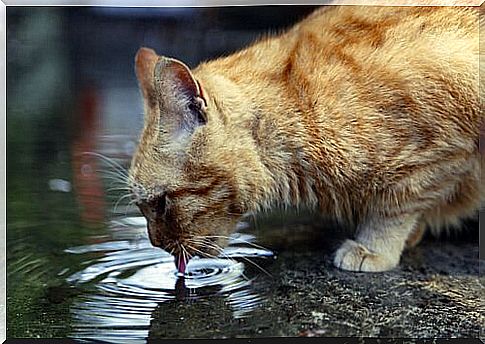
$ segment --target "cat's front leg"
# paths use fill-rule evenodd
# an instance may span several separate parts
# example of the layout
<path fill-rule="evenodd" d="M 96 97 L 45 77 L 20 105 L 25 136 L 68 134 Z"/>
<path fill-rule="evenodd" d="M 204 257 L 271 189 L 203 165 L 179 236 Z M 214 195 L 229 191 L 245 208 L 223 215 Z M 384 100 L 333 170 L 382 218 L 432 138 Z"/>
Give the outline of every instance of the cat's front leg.
<path fill-rule="evenodd" d="M 335 253 L 334 262 L 335 266 L 345 270 L 353 271 L 374 272 L 386 271 L 396 267 L 399 263 L 400 257 L 405 245 L 406 240 L 416 225 L 419 215 L 414 213 L 413 215 L 406 215 L 395 218 L 374 218 L 358 226 L 355 240 L 346 240 Z"/>

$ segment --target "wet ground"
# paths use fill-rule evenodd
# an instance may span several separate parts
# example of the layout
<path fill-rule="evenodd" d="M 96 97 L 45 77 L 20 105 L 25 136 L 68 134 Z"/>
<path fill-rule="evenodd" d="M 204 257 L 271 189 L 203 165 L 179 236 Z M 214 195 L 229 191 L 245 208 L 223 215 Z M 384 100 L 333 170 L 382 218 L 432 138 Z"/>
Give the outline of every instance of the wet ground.
<path fill-rule="evenodd" d="M 478 247 L 470 242 L 459 241 L 454 243 L 428 240 L 418 247 L 404 254 L 401 266 L 393 271 L 373 274 L 344 272 L 334 268 L 331 262 L 332 247 L 329 243 L 330 230 L 325 234 L 318 232 L 318 226 L 289 225 L 284 228 L 270 229 L 260 237 L 278 248 L 277 258 L 262 265 L 270 272 L 271 277 L 261 276 L 260 281 L 254 284 L 254 288 L 265 297 L 264 305 L 245 319 L 232 319 L 230 308 L 223 302 L 172 303 L 160 305 L 153 313 L 154 319 L 151 323 L 151 337 L 210 338 L 276 336 L 352 336 L 422 338 L 479 337 L 484 326 L 483 301 L 483 278 L 479 278 Z M 176 319 L 172 322 L 162 321 L 167 314 L 174 314 Z"/>
<path fill-rule="evenodd" d="M 278 257 L 280 261 L 274 270 L 276 283 L 271 289 L 271 301 L 267 306 L 275 314 L 279 314 L 276 324 L 270 321 L 266 330 L 261 332 L 268 334 L 311 336 L 355 336 L 420 338 L 443 337 L 478 337 L 484 324 L 483 311 L 483 279 L 478 279 L 479 267 L 477 246 L 468 242 L 452 243 L 427 241 L 420 246 L 404 254 L 400 267 L 390 272 L 373 274 L 344 272 L 334 268 L 331 262 L 333 250 L 324 249 L 319 253 L 319 247 L 333 247 L 317 241 L 311 251 L 304 248 L 295 252 L 290 246 L 282 249 Z M 322 240 L 326 241 L 330 238 L 326 236 Z"/>

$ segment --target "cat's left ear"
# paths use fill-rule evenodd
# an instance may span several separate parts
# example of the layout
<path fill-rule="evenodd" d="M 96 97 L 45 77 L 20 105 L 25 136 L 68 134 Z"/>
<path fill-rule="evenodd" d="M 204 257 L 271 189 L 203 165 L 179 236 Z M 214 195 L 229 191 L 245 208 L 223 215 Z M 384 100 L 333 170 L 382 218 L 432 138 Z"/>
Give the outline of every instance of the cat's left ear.
<path fill-rule="evenodd" d="M 135 57 L 135 70 L 139 85 L 142 92 L 144 98 L 147 100 L 149 104 L 153 104 L 156 102 L 154 90 L 153 79 L 153 72 L 156 64 L 159 58 L 155 51 L 149 48 L 143 47 L 138 50 L 138 51 Z"/>
<path fill-rule="evenodd" d="M 192 133 L 196 127 L 206 124 L 207 120 L 206 112 L 207 108 L 207 101 L 205 93 L 201 84 L 195 78 L 188 67 L 184 63 L 172 58 L 161 57 L 157 63 L 154 73 L 158 96 L 162 99 L 163 106 L 166 111 L 162 111 L 161 118 L 164 129 L 178 134 L 182 128 L 186 133 Z"/>

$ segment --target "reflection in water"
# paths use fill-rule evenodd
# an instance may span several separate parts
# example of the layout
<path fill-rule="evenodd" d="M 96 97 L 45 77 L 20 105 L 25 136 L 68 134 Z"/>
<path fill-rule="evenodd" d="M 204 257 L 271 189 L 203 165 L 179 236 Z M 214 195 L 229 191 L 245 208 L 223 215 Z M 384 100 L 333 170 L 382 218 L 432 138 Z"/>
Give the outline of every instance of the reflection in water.
<path fill-rule="evenodd" d="M 188 303 L 203 299 L 207 302 L 222 297 L 231 308 L 234 318 L 243 318 L 251 311 L 262 304 L 263 298 L 251 290 L 251 281 L 244 273 L 244 264 L 237 258 L 266 257 L 272 256 L 272 252 L 264 249 L 244 246 L 245 243 L 251 243 L 255 237 L 247 234 L 235 233 L 224 253 L 224 259 L 194 257 L 188 264 L 184 278 L 178 275 L 173 256 L 162 250 L 151 245 L 146 234 L 146 223 L 143 217 L 132 216 L 119 219 L 111 222 L 113 240 L 67 249 L 69 253 L 86 255 L 97 258 L 85 262 L 86 268 L 67 277 L 67 281 L 72 284 L 81 285 L 89 291 L 77 299 L 71 310 L 73 317 L 73 338 L 93 338 L 110 342 L 132 341 L 138 339 L 142 341 L 148 337 L 153 312 L 159 304 L 167 302 L 181 302 Z"/>

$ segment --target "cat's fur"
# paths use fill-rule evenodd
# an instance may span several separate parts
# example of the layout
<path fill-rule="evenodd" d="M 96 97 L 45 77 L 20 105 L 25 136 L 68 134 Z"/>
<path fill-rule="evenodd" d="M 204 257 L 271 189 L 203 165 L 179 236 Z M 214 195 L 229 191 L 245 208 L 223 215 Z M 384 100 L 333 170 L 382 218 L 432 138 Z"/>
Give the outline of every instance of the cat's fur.
<path fill-rule="evenodd" d="M 477 8 L 439 7 L 343 7 L 323 7 L 281 35 L 266 38 L 232 55 L 203 63 L 191 71 L 179 61 L 156 55 L 152 49 L 140 48 L 136 58 L 136 70 L 145 105 L 145 127 L 130 170 L 133 192 L 147 220 L 151 242 L 177 255 L 182 255 L 181 244 L 189 254 L 216 254 L 243 214 L 281 205 L 314 208 L 356 228 L 356 238 L 344 242 L 335 255 L 334 264 L 343 269 L 357 271 L 383 271 L 396 267 L 407 238 L 411 244 L 417 242 L 425 227 L 440 228 L 459 225 L 461 220 L 475 215 L 484 199 L 484 189 L 480 179 L 480 170 L 485 161 L 479 150 L 480 125 L 483 121 L 479 93 L 479 14 Z"/>

